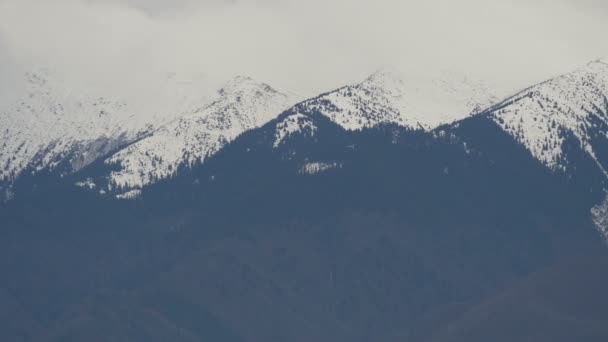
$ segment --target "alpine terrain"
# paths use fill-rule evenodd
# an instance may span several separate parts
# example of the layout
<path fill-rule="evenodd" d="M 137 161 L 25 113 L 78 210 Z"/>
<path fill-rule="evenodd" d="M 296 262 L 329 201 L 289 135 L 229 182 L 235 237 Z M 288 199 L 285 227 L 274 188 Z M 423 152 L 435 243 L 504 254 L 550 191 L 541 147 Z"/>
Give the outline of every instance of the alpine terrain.
<path fill-rule="evenodd" d="M 385 67 L 362 81 L 306 99 L 247 77 L 234 77 L 209 96 L 197 95 L 195 85 L 148 104 L 66 91 L 55 77 L 29 72 L 27 96 L 2 108 L 0 120 L 0 163 L 4 200 L 0 205 L 0 339 L 19 342 L 114 341 L 394 341 L 433 342 L 463 341 L 606 341 L 608 337 L 608 299 L 602 294 L 608 282 L 608 195 L 608 63 L 599 60 L 513 94 L 499 94 L 483 82 L 449 73 L 414 77 Z"/>

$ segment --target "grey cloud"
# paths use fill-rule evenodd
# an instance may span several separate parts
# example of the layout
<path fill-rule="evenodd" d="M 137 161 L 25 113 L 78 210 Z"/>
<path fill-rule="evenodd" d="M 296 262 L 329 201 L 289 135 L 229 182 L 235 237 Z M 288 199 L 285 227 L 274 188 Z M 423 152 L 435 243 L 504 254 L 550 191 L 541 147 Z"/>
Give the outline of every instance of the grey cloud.
<path fill-rule="evenodd" d="M 184 9 L 198 4 L 211 5 L 219 5 L 225 2 L 221 0 L 208 0 L 204 1 L 188 0 L 174 0 L 170 1 L 164 0 L 89 0 L 90 3 L 101 3 L 121 5 L 138 9 L 153 14 L 160 14 L 177 10 L 184 10 Z"/>
<path fill-rule="evenodd" d="M 414 1 L 392 0 L 309 0 L 305 1 L 287 0 L 54 0 L 0 0 L 0 37 L 4 37 L 0 58 L 26 65 L 48 65 L 69 74 L 101 82 L 111 83 L 128 75 L 134 89 L 147 82 L 149 75 L 175 71 L 183 73 L 205 72 L 219 78 L 227 78 L 237 74 L 246 74 L 282 87 L 309 94 L 359 80 L 381 65 L 393 65 L 409 73 L 424 73 L 440 69 L 455 69 L 476 77 L 489 79 L 506 89 L 514 89 L 556 74 L 568 71 L 590 60 L 608 55 L 608 46 L 603 43 L 608 26 L 602 0 L 533 0 L 420 0 Z"/>
<path fill-rule="evenodd" d="M 215 9 L 223 7 L 246 5 L 264 6 L 271 5 L 280 5 L 291 2 L 288 0 L 87 0 L 92 3 L 102 3 L 120 5 L 141 10 L 152 15 L 156 15 L 171 14 L 175 12 L 200 9 Z"/>

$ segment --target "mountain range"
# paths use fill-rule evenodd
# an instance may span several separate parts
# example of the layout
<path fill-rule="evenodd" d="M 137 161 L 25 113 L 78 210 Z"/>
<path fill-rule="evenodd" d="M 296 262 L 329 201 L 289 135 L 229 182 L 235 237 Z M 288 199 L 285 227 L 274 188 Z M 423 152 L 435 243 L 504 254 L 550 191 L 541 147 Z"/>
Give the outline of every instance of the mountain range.
<path fill-rule="evenodd" d="M 394 123 L 408 127 L 429 129 L 477 113 L 497 100 L 483 83 L 447 72 L 436 78 L 409 80 L 398 70 L 384 67 L 359 84 L 344 87 L 308 100 L 290 92 L 281 92 L 264 83 L 255 81 L 247 77 L 237 77 L 226 84 L 209 98 L 201 98 L 197 104 L 191 99 L 186 109 L 177 105 L 164 112 L 153 111 L 151 115 L 143 108 L 120 101 L 63 91 L 59 82 L 54 83 L 47 74 L 27 74 L 29 100 L 5 108 L 3 144 L 4 167 L 0 176 L 7 187 L 25 172 L 55 171 L 59 175 L 76 171 L 102 157 L 108 165 L 119 165 L 103 180 L 103 192 L 131 191 L 175 174 L 178 168 L 191 166 L 202 161 L 242 133 L 266 123 L 294 105 L 306 111 L 319 111 L 346 129 L 360 129 L 384 123 Z M 173 97 L 174 104 L 188 100 Z"/>
<path fill-rule="evenodd" d="M 210 97 L 189 96 L 188 105 L 164 111 L 182 100 L 168 101 L 170 105 L 147 104 L 151 112 L 121 101 L 64 92 L 47 76 L 28 74 L 29 95 L 2 111 L 1 185 L 6 196 L 0 207 L 0 272 L 5 280 L 0 285 L 0 337 L 13 341 L 411 341 L 604 341 L 608 336 L 608 308 L 602 292 L 606 284 L 608 201 L 606 187 L 608 160 L 608 63 L 599 60 L 511 95 L 496 94 L 484 83 L 446 73 L 438 77 L 410 77 L 392 68 L 381 69 L 358 84 L 350 85 L 307 99 L 246 77 L 233 78 Z"/>

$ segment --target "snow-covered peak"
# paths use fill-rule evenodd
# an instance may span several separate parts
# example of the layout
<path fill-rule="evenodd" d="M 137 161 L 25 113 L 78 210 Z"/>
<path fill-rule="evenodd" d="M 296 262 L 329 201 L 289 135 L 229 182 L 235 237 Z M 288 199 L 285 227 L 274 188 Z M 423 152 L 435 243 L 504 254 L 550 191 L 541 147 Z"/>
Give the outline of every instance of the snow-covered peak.
<path fill-rule="evenodd" d="M 606 166 L 601 163 L 604 156 L 598 155 L 594 143 L 607 140 L 608 122 L 608 63 L 599 60 L 590 63 L 570 73 L 549 80 L 529 88 L 516 95 L 495 107 L 490 115 L 502 128 L 527 147 L 534 156 L 552 169 L 566 169 L 569 161 L 564 156 L 563 145 L 568 136 L 575 138 L 579 141 L 580 146 L 598 165 L 605 174 Z"/>
<path fill-rule="evenodd" d="M 257 89 L 261 87 L 266 87 L 271 88 L 271 87 L 263 83 L 257 81 L 248 76 L 239 75 L 225 83 L 222 87 L 218 92 L 221 93 L 228 93 L 245 92 Z"/>
<path fill-rule="evenodd" d="M 17 82 L 17 92 L 13 96 L 0 98 L 0 181 L 12 181 L 27 168 L 38 170 L 67 162 L 76 169 L 93 160 L 97 153 L 107 153 L 107 149 L 114 147 L 116 142 L 133 139 L 146 129 L 152 120 L 135 120 L 136 108 L 123 99 L 112 98 L 95 93 L 79 85 L 71 85 L 47 71 L 26 72 L 21 82 Z M 91 144 L 96 145 L 87 151 L 87 155 L 78 155 L 77 151 L 85 149 Z M 102 140 L 106 142 L 103 147 Z"/>
<path fill-rule="evenodd" d="M 431 129 L 440 125 L 458 120 L 478 112 L 494 103 L 496 99 L 488 87 L 481 82 L 451 73 L 443 73 L 438 76 L 424 75 L 407 75 L 394 68 L 389 67 L 378 70 L 359 84 L 344 87 L 305 102 L 302 106 L 309 111 L 317 111 L 325 115 L 346 129 L 354 130 L 386 123 L 394 123 L 414 128 Z"/>
<path fill-rule="evenodd" d="M 147 137 L 111 156 L 106 162 L 120 166 L 118 170 L 109 175 L 110 187 L 129 189 L 142 187 L 157 180 L 169 177 L 175 173 L 179 167 L 189 166 L 201 162 L 218 151 L 226 144 L 234 139 L 245 131 L 258 127 L 273 119 L 279 114 L 301 99 L 291 94 L 280 92 L 270 86 L 247 77 L 240 76 L 233 79 L 225 84 L 208 104 L 196 108 L 190 113 L 160 127 Z"/>
<path fill-rule="evenodd" d="M 405 77 L 401 71 L 393 67 L 386 66 L 379 69 L 362 82 L 360 85 L 370 90 L 392 93 L 396 95 L 403 95 L 402 92 L 405 87 Z"/>
<path fill-rule="evenodd" d="M 61 74 L 43 68 L 25 72 L 17 77 L 11 91 L 0 94 L 0 186 L 8 186 L 26 170 L 39 171 L 43 169 L 54 169 L 61 165 L 61 172 L 70 172 L 80 169 L 112 151 L 125 146 L 153 132 L 165 124 L 209 106 L 218 88 L 217 81 L 209 76 L 199 73 L 169 74 L 149 77 L 151 81 L 144 90 L 129 91 L 125 88 L 113 90 L 98 82 L 64 78 Z M 252 97 L 247 92 L 265 91 L 266 85 L 255 85 L 252 79 L 238 78 L 224 86 L 225 93 L 232 94 L 232 99 Z"/>

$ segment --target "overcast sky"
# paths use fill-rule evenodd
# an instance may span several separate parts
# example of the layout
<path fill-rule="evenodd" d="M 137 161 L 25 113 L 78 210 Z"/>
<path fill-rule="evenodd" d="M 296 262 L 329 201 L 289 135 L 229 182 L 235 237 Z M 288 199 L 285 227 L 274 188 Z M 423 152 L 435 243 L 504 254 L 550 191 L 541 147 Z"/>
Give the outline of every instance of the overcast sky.
<path fill-rule="evenodd" d="M 504 89 L 514 89 L 578 67 L 591 60 L 608 56 L 608 44 L 604 38 L 608 28 L 608 2 L 598 0 L 253 0 L 0 0 L 0 70 L 4 77 L 19 68 L 46 67 L 92 82 L 144 84 L 149 76 L 168 72 L 189 73 L 204 73 L 216 78 L 226 78 L 242 74 L 308 95 L 361 79 L 379 67 L 390 64 L 410 74 L 441 70 L 454 70 L 491 81 Z"/>

